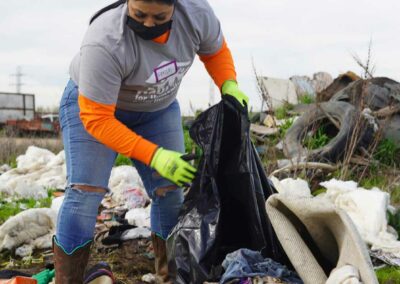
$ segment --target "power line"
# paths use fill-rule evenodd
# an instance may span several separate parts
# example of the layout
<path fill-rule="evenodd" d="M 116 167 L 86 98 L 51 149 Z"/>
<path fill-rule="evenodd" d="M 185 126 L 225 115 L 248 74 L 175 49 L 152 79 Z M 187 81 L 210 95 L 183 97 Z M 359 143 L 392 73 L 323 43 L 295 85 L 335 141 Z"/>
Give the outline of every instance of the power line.
<path fill-rule="evenodd" d="M 16 77 L 16 79 L 15 84 L 11 84 L 11 85 L 16 86 L 16 93 L 19 94 L 21 93 L 21 89 L 22 85 L 25 85 L 22 82 L 22 77 L 26 75 L 22 73 L 22 68 L 21 66 L 17 66 L 16 70 L 16 74 L 11 74 L 11 76 Z"/>

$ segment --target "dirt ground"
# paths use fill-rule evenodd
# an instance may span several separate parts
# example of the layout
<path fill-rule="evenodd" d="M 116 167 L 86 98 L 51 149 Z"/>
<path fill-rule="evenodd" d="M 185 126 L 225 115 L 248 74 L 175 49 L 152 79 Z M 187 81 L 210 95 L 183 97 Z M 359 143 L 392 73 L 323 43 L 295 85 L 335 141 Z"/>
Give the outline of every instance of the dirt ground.
<path fill-rule="evenodd" d="M 89 267 L 100 261 L 105 261 L 110 265 L 118 283 L 141 283 L 141 277 L 146 274 L 150 273 L 154 273 L 154 255 L 152 250 L 151 241 L 148 239 L 142 239 L 140 240 L 134 240 L 123 243 L 119 248 L 115 249 L 95 250 L 89 262 Z"/>
<path fill-rule="evenodd" d="M 150 239 L 141 239 L 124 242 L 119 248 L 110 248 L 98 250 L 96 247 L 93 248 L 89 262 L 88 267 L 89 268 L 101 261 L 108 263 L 112 269 L 117 282 L 117 284 L 130 284 L 145 283 L 141 281 L 142 276 L 149 273 L 154 273 L 154 257 Z M 51 256 L 45 259 L 45 262 L 25 264 L 18 258 L 10 262 L 14 257 L 2 254 L 4 255 L 0 259 L 0 270 L 10 269 L 32 274 L 38 273 L 47 267 L 51 267 L 53 262 Z M 39 258 L 41 254 L 50 252 L 48 251 L 43 251 L 41 252 L 37 252 L 33 258 Z M 12 265 L 8 267 L 3 266 L 7 263 Z"/>

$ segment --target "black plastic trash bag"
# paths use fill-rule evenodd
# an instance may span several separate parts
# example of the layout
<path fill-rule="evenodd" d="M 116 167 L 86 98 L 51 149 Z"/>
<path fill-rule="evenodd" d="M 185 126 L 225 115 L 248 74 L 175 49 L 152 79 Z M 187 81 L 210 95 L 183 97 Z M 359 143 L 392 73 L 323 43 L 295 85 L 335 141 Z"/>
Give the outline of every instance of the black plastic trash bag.
<path fill-rule="evenodd" d="M 289 264 L 270 223 L 265 208 L 265 201 L 272 194 L 276 192 L 264 173 L 261 163 L 249 136 L 250 123 L 245 112 L 233 97 L 226 96 L 223 100 L 200 115 L 194 123 L 190 130 L 190 136 L 202 148 L 203 154 L 198 169 L 198 174 L 185 199 L 178 223 L 168 238 L 167 246 L 170 273 L 176 278 L 174 283 L 202 283 L 206 281 L 217 281 L 223 273 L 221 264 L 227 254 L 241 248 L 247 248 L 253 250 L 262 250 L 263 255 L 283 264 Z"/>

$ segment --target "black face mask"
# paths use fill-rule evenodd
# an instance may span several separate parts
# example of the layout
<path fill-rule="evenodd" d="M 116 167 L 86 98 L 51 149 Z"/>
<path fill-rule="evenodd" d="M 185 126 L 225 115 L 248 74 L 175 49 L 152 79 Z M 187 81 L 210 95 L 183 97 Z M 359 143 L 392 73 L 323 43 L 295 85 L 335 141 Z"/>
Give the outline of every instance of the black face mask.
<path fill-rule="evenodd" d="M 140 37 L 145 40 L 151 40 L 156 38 L 162 35 L 166 32 L 171 29 L 172 25 L 172 20 L 160 25 L 156 25 L 152 27 L 148 27 L 139 22 L 133 18 L 129 16 L 127 16 L 127 25 Z"/>

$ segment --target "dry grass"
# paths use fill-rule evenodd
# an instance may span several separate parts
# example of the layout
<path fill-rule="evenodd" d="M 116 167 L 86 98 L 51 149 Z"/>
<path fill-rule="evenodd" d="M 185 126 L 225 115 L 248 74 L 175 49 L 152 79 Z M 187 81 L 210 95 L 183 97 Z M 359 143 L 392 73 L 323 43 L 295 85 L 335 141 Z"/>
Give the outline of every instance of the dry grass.
<path fill-rule="evenodd" d="M 56 154 L 63 150 L 63 145 L 60 137 L 52 138 L 47 138 L 31 136 L 21 137 L 11 134 L 6 135 L 3 130 L 0 133 L 0 165 L 4 164 L 8 164 L 11 166 L 15 166 L 16 157 L 25 153 L 28 147 L 32 145 L 49 150 Z"/>

